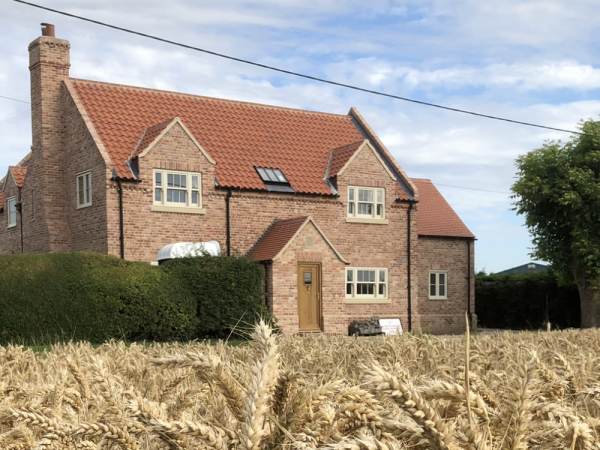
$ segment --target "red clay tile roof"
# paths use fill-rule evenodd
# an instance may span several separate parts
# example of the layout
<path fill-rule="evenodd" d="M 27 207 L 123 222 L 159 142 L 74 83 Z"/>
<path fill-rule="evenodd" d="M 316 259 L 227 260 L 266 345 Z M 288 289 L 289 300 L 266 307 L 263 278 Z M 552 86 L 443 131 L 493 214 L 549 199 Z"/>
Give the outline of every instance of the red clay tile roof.
<path fill-rule="evenodd" d="M 398 185 L 397 187 L 396 185 L 396 192 L 395 192 L 397 201 L 398 200 L 402 200 L 407 201 L 411 200 L 411 199 L 402 188 Z"/>
<path fill-rule="evenodd" d="M 25 176 L 27 172 L 27 166 L 23 167 L 13 166 L 9 166 L 9 170 L 11 171 L 16 183 L 18 187 L 22 187 L 25 179 Z"/>
<path fill-rule="evenodd" d="M 332 158 L 331 165 L 328 176 L 330 178 L 336 176 L 339 172 L 356 152 L 360 146 L 364 143 L 364 138 L 363 140 L 346 145 L 332 150 Z"/>
<path fill-rule="evenodd" d="M 427 179 L 410 178 L 417 188 L 419 193 L 418 218 L 418 235 L 429 236 L 460 237 L 473 238 L 474 236 L 447 202 L 431 181 Z"/>
<path fill-rule="evenodd" d="M 3 191 L 0 191 L 0 208 L 1 210 L 4 206 L 4 195 Z"/>
<path fill-rule="evenodd" d="M 258 261 L 269 261 L 276 257 L 302 226 L 308 218 L 307 216 L 284 220 L 276 222 L 263 238 L 248 256 L 251 259 Z"/>
<path fill-rule="evenodd" d="M 168 125 L 176 119 L 172 118 L 166 121 L 159 124 L 153 126 L 145 130 L 143 135 L 137 145 L 134 152 L 131 155 L 131 159 L 132 158 L 143 152 L 168 126 Z"/>
<path fill-rule="evenodd" d="M 254 167 L 275 167 L 280 169 L 297 192 L 331 195 L 331 191 L 323 180 L 330 160 L 331 150 L 364 139 L 353 123 L 351 116 L 322 113 L 248 103 L 82 80 L 71 79 L 72 84 L 120 176 L 131 177 L 131 173 L 125 162 L 130 156 L 145 130 L 149 127 L 174 117 L 179 117 L 199 143 L 216 162 L 217 177 L 221 186 L 254 189 L 266 189 Z"/>

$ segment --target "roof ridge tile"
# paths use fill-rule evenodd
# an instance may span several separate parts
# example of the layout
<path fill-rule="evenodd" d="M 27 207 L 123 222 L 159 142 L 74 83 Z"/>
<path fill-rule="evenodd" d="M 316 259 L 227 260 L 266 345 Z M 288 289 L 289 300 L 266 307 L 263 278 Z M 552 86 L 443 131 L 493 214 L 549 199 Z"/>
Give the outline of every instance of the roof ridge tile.
<path fill-rule="evenodd" d="M 131 90 L 157 93 L 159 95 L 171 95 L 194 99 L 200 99 L 211 102 L 215 102 L 233 106 L 252 106 L 267 109 L 272 109 L 314 115 L 322 115 L 347 120 L 351 119 L 349 115 L 308 110 L 297 108 L 288 107 L 236 100 L 226 99 L 179 92 L 175 91 L 171 91 L 135 86 L 92 80 L 74 78 L 70 77 L 69 80 L 75 83 L 83 83 L 102 86 L 108 86 L 116 88 L 122 88 Z"/>

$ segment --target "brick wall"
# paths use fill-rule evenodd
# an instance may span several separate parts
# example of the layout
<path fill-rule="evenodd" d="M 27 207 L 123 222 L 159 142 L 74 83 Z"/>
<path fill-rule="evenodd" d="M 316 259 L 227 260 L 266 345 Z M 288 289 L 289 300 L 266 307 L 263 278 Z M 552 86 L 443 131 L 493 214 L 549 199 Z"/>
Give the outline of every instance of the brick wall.
<path fill-rule="evenodd" d="M 79 111 L 72 96 L 66 91 L 63 100 L 63 114 L 66 122 L 70 125 L 65 128 L 63 141 L 65 158 L 63 194 L 65 198 L 65 204 L 68 228 L 70 232 L 70 251 L 92 251 L 102 253 L 108 253 L 107 204 L 108 187 L 115 183 L 109 180 L 112 176 L 111 165 L 107 163 L 98 149 L 87 125 Z M 92 205 L 77 209 L 77 175 L 86 171 L 91 171 L 92 195 Z"/>
<path fill-rule="evenodd" d="M 175 124 L 147 154 L 139 159 L 139 182 L 123 182 L 125 259 L 150 262 L 156 260 L 159 250 L 166 245 L 178 242 L 195 242 L 217 240 L 224 250 L 225 240 L 225 193 L 214 191 L 215 168 L 202 153 L 179 124 Z M 156 168 L 196 172 L 202 173 L 202 209 L 206 210 L 206 214 L 199 214 L 152 211 L 153 199 L 153 170 Z M 115 256 L 120 255 L 119 228 L 119 213 L 118 194 L 115 182 L 108 182 L 107 213 L 108 253 Z"/>
<path fill-rule="evenodd" d="M 26 252 L 31 253 L 64 252 L 70 250 L 70 232 L 67 220 L 67 207 L 65 195 L 65 172 L 66 162 L 63 139 L 63 132 L 66 127 L 62 104 L 65 93 L 62 81 L 69 76 L 70 58 L 70 45 L 68 41 L 50 37 L 40 37 L 29 45 L 29 54 L 31 85 L 32 125 L 32 153 L 22 191 L 23 205 L 23 220 Z"/>
<path fill-rule="evenodd" d="M 230 202 L 231 232 L 231 243 L 233 254 L 246 255 L 275 219 L 284 219 L 310 215 L 341 254 L 356 267 L 379 267 L 388 269 L 390 304 L 346 305 L 344 315 L 336 330 L 346 329 L 350 318 L 369 319 L 373 314 L 382 317 L 400 317 L 406 329 L 407 293 L 406 240 L 407 204 L 395 202 L 395 183 L 371 151 L 367 149 L 362 151 L 337 181 L 340 195 L 327 197 L 233 190 Z M 162 246 L 181 241 L 202 241 L 217 240 L 225 253 L 226 243 L 225 190 L 214 188 L 215 166 L 210 163 L 180 126 L 176 123 L 146 156 L 139 158 L 140 182 L 124 183 L 125 259 L 153 262 Z M 202 173 L 202 201 L 206 214 L 192 214 L 152 211 L 153 197 L 153 168 L 163 168 Z M 348 185 L 373 186 L 386 188 L 386 216 L 388 224 L 346 223 Z M 109 182 L 107 201 L 107 218 L 108 254 L 119 256 L 118 197 L 114 183 Z M 416 209 L 412 214 L 413 252 L 416 252 Z M 413 275 L 413 298 L 416 303 L 418 289 L 416 271 Z M 344 293 L 343 273 L 337 281 L 341 293 Z M 278 289 L 279 278 L 274 273 L 273 292 Z M 334 326 L 326 318 L 325 326 Z M 289 308 L 297 307 L 293 301 Z"/>
<path fill-rule="evenodd" d="M 468 289 L 467 276 L 470 266 L 471 274 L 471 311 L 474 312 L 475 299 L 474 282 L 474 243 L 472 239 L 428 237 L 419 236 L 418 262 L 419 274 L 419 307 L 420 325 L 424 331 L 436 334 L 446 334 L 465 333 L 465 312 L 467 308 L 467 293 Z M 447 291 L 447 300 L 429 300 L 429 274 L 430 270 L 444 270 L 448 272 Z M 467 245 L 471 246 L 471 259 L 470 264 L 467 263 Z"/>
<path fill-rule="evenodd" d="M 21 253 L 21 215 L 17 211 L 16 226 L 8 228 L 8 213 L 7 200 L 13 197 L 19 202 L 19 189 L 15 183 L 12 175 L 8 172 L 6 179 L 6 184 L 4 190 L 4 210 L 2 214 L 0 214 L 0 254 Z"/>

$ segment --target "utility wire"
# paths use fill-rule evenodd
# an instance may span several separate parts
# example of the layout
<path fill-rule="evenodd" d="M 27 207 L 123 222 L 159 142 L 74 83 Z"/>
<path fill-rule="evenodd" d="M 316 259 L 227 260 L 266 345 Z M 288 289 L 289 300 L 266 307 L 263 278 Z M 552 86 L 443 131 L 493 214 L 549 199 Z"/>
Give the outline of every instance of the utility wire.
<path fill-rule="evenodd" d="M 461 186 L 450 185 L 437 183 L 434 183 L 435 185 L 455 188 L 471 190 L 487 192 L 497 193 L 510 195 L 510 193 L 506 192 L 490 190 L 474 188 L 465 187 Z M 25 101 L 12 98 L 3 96 L 0 96 L 0 98 L 2 98 L 12 100 L 23 103 L 29 104 L 31 103 Z"/>
<path fill-rule="evenodd" d="M 18 102 L 29 104 L 31 103 L 29 102 L 17 99 L 4 96 L 1 96 L 0 94 L 0 98 L 2 98 L 15 101 Z"/>
<path fill-rule="evenodd" d="M 436 186 L 442 186 L 456 188 L 471 190 L 487 192 L 503 194 L 511 195 L 511 193 L 507 192 L 491 190 L 482 189 L 476 188 L 472 188 L 460 186 L 451 185 L 436 183 L 432 183 Z"/>
<path fill-rule="evenodd" d="M 84 21 L 162 42 L 197 51 L 227 59 L 262 68 L 319 82 L 385 97 L 433 107 L 450 111 L 496 120 L 528 126 L 580 135 L 586 135 L 586 133 L 536 124 L 499 117 L 441 105 L 417 100 L 385 93 L 316 77 L 271 66 L 223 54 L 193 46 L 176 42 L 166 39 L 117 26 L 54 9 L 32 3 L 22 0 L 13 0 L 13 1 L 30 6 Z"/>

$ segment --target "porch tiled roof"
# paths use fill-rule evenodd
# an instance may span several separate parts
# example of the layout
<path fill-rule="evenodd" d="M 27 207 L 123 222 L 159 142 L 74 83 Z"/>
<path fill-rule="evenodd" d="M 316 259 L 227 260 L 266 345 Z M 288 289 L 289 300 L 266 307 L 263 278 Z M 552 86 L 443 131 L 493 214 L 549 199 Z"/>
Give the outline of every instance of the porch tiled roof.
<path fill-rule="evenodd" d="M 429 179 L 424 179 L 410 178 L 418 190 L 419 194 L 418 217 L 417 221 L 418 225 L 418 234 L 425 236 L 456 237 L 474 238 L 474 236 L 456 213 Z"/>
<path fill-rule="evenodd" d="M 269 261 L 276 257 L 302 226 L 308 218 L 307 216 L 284 220 L 281 220 L 275 223 L 254 249 L 248 256 L 251 259 L 258 261 Z"/>
<path fill-rule="evenodd" d="M 0 208 L 1 210 L 4 206 L 4 192 L 2 191 L 0 191 Z"/>
<path fill-rule="evenodd" d="M 364 139 L 353 123 L 351 116 L 324 113 L 248 103 L 82 80 L 71 79 L 72 85 L 96 130 L 119 175 L 123 177 L 133 177 L 125 162 L 131 155 L 146 129 L 175 117 L 179 117 L 202 147 L 216 162 L 217 179 L 222 187 L 257 189 L 266 190 L 265 186 L 254 167 L 273 167 L 281 169 L 296 192 L 331 195 L 331 190 L 323 180 L 329 163 L 332 150 Z"/>

